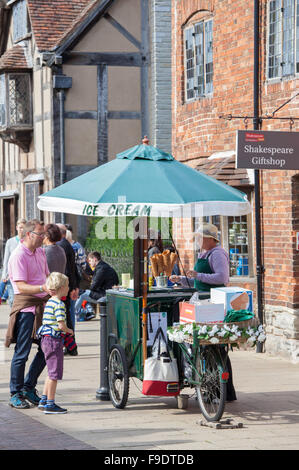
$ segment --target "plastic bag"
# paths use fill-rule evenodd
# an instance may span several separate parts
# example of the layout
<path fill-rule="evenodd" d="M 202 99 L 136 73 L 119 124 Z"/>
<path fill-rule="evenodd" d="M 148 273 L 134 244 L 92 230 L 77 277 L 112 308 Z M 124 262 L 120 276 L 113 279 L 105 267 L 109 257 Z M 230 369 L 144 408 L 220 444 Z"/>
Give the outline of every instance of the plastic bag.
<path fill-rule="evenodd" d="M 190 304 L 200 304 L 201 302 L 200 298 L 199 297 L 199 293 L 197 292 L 195 292 L 192 296 L 189 301 Z"/>

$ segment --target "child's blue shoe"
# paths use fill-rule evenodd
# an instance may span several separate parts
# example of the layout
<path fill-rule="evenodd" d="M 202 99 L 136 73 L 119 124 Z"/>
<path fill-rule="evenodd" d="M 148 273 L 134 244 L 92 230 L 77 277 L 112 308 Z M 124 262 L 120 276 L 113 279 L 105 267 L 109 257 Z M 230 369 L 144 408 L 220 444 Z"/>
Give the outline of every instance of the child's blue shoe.
<path fill-rule="evenodd" d="M 44 408 L 44 413 L 47 414 L 63 414 L 67 413 L 67 409 L 62 408 L 54 403 L 54 404 L 50 406 L 48 405 L 47 404 Z"/>

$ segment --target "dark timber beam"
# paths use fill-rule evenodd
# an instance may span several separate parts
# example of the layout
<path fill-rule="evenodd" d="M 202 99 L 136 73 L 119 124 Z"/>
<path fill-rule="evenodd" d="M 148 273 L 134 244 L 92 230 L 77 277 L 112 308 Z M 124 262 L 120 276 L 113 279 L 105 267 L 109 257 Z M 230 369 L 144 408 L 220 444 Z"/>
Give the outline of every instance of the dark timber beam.
<path fill-rule="evenodd" d="M 141 115 L 141 113 L 137 111 L 128 111 L 122 110 L 124 111 L 108 111 L 107 114 L 107 118 L 110 119 L 140 119 Z M 70 119 L 97 119 L 98 115 L 97 111 L 83 111 L 77 110 L 79 111 L 66 111 L 64 114 L 65 118 Z"/>
<path fill-rule="evenodd" d="M 105 19 L 115 28 L 127 39 L 138 49 L 141 50 L 141 42 L 136 39 L 131 33 L 118 22 L 108 13 L 107 12 L 104 16 Z"/>
<path fill-rule="evenodd" d="M 105 64 L 109 66 L 131 66 L 138 67 L 143 66 L 147 59 L 138 52 L 126 53 L 119 53 L 97 52 L 68 52 L 64 54 L 64 63 L 70 65 L 98 65 Z"/>

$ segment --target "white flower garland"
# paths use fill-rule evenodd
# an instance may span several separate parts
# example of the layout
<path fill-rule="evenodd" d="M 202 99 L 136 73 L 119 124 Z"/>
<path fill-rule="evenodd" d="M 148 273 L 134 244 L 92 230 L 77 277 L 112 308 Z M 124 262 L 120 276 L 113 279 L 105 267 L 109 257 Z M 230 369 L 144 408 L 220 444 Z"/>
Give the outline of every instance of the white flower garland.
<path fill-rule="evenodd" d="M 262 324 L 257 327 L 253 327 L 241 328 L 235 323 L 231 325 L 223 323 L 223 325 L 206 325 L 208 324 L 201 325 L 194 323 L 189 323 L 168 328 L 167 333 L 170 341 L 181 343 L 183 342 L 192 335 L 194 330 L 197 331 L 198 339 L 208 341 L 212 344 L 216 344 L 221 343 L 221 340 L 228 339 L 231 343 L 236 342 L 242 338 L 246 338 L 247 343 L 253 347 L 258 342 L 263 343 L 266 339 L 266 335 Z"/>

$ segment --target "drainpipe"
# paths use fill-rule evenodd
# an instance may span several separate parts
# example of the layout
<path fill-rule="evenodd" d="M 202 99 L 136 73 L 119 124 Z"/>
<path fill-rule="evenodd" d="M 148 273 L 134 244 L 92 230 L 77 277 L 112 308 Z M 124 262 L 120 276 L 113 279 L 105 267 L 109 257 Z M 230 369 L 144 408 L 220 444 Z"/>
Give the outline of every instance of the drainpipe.
<path fill-rule="evenodd" d="M 60 184 L 64 184 L 66 180 L 65 150 L 65 136 L 64 113 L 65 90 L 71 88 L 72 84 L 72 78 L 62 74 L 60 75 L 53 75 L 53 88 L 57 90 L 58 94 L 59 102 L 59 117 L 60 139 Z M 65 224 L 65 214 L 61 212 L 61 223 Z"/>
<path fill-rule="evenodd" d="M 64 184 L 66 180 L 65 161 L 65 137 L 64 114 L 64 110 L 65 92 L 62 88 L 58 93 L 59 101 L 59 106 L 60 138 L 60 185 Z M 61 212 L 61 223 L 65 225 L 65 214 Z"/>
<path fill-rule="evenodd" d="M 261 231 L 261 220 L 260 211 L 261 207 L 260 196 L 260 170 L 256 169 L 254 170 L 255 182 L 255 217 L 256 239 L 256 265 L 257 287 L 257 300 L 258 316 L 260 323 L 264 323 L 263 304 L 263 279 L 264 267 L 262 264 Z M 253 99 L 254 113 L 253 126 L 254 130 L 260 130 L 259 107 L 259 0 L 254 0 L 254 72 Z M 263 353 L 263 343 L 257 343 L 256 352 Z"/>

